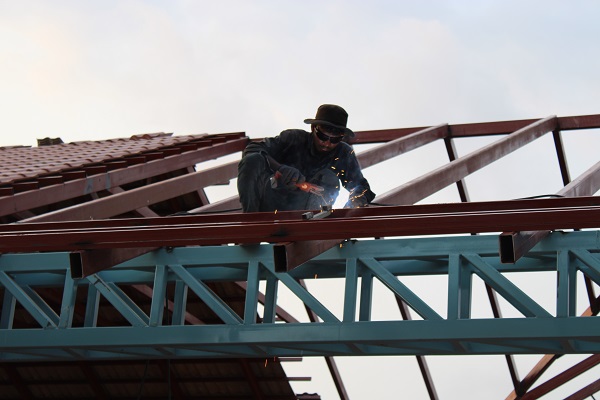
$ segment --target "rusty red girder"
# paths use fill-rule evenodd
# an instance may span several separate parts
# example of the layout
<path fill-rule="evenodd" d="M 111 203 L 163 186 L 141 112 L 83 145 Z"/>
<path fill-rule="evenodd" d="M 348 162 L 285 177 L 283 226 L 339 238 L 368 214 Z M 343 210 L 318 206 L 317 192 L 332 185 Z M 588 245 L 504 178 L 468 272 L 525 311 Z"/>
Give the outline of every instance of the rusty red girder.
<path fill-rule="evenodd" d="M 548 231 L 526 231 L 524 232 L 503 232 L 500 236 L 500 258 L 502 263 L 514 263 L 525 254 L 547 235 Z M 558 192 L 557 195 L 566 197 L 587 196 L 591 196 L 600 189 L 600 162 L 598 162 Z"/>
<path fill-rule="evenodd" d="M 450 205 L 432 205 L 385 207 L 369 207 L 361 209 L 336 210 L 326 219 L 302 220 L 297 212 L 273 214 L 269 213 L 153 218 L 138 220 L 83 221 L 41 224 L 19 224 L 3 226 L 0 232 L 0 252 L 69 251 L 86 249 L 167 246 L 213 245 L 229 243 L 282 242 L 307 240 L 440 234 L 456 234 L 478 232 L 598 228 L 600 224 L 600 197 L 572 198 L 472 203 L 458 203 Z"/>
<path fill-rule="evenodd" d="M 491 144 L 449 163 L 383 194 L 376 197 L 375 201 L 379 203 L 398 204 L 413 204 L 462 179 L 474 172 L 486 166 L 508 154 L 522 147 L 526 144 L 557 128 L 558 123 L 556 116 L 550 116 L 530 124 Z"/>

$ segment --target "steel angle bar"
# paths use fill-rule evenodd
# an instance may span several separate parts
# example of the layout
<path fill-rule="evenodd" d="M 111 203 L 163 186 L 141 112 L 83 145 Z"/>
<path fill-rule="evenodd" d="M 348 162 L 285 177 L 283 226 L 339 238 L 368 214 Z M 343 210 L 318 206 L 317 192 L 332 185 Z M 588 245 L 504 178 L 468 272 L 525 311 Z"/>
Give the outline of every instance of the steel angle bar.
<path fill-rule="evenodd" d="M 556 316 L 561 317 L 576 316 L 576 276 L 577 270 L 571 262 L 571 256 L 570 251 L 560 250 L 557 255 L 557 294 L 557 307 Z"/>
<path fill-rule="evenodd" d="M 590 397 L 593 399 L 595 398 L 592 396 L 600 391 L 600 378 L 586 386 L 569 396 L 563 400 L 581 400 L 586 399 Z"/>
<path fill-rule="evenodd" d="M 359 308 L 359 321 L 370 321 L 371 319 L 372 304 L 373 288 L 373 273 L 367 270 L 363 272 L 361 276 L 361 280 Z"/>
<path fill-rule="evenodd" d="M 75 311 L 76 298 L 77 290 L 77 286 L 78 282 L 71 278 L 70 274 L 65 274 L 65 281 L 63 289 L 63 293 L 58 328 L 68 328 L 72 326 L 73 318 Z"/>
<path fill-rule="evenodd" d="M 14 295 L 10 291 L 5 289 L 4 291 L 1 311 L 0 312 L 0 329 L 12 329 L 14 320 L 15 309 L 16 303 L 16 299 Z"/>
<path fill-rule="evenodd" d="M 264 296 L 262 298 L 264 308 L 263 317 L 263 323 L 275 323 L 275 319 L 279 312 L 284 310 L 279 310 L 276 304 L 277 300 L 278 284 L 278 280 L 272 274 L 268 274 L 266 278 L 266 287 Z M 286 322 L 292 322 L 291 314 Z M 259 300 L 261 297 L 259 292 L 259 294 Z"/>
<path fill-rule="evenodd" d="M 449 320 L 456 319 L 469 319 L 471 314 L 472 274 L 472 270 L 459 254 L 450 254 L 448 261 L 448 306 L 447 317 Z"/>
<path fill-rule="evenodd" d="M 570 252 L 586 265 L 580 268 L 584 273 L 598 285 L 600 285 L 600 260 L 593 256 L 589 251 L 580 249 L 574 249 Z"/>
<path fill-rule="evenodd" d="M 59 316 L 54 310 L 40 295 L 40 294 L 33 289 L 28 285 L 24 285 L 20 284 L 21 288 L 34 303 L 43 311 L 45 315 L 52 319 L 54 325 L 59 325 Z"/>
<path fill-rule="evenodd" d="M 358 266 L 356 258 L 349 258 L 346 262 L 345 293 L 344 291 L 344 303 L 343 322 L 354 322 L 355 320 L 357 299 L 358 287 Z"/>
<path fill-rule="evenodd" d="M 260 278 L 259 274 L 260 272 L 260 266 L 258 261 L 249 261 L 248 269 L 244 315 L 244 324 L 252 324 L 256 323 L 257 316 L 258 298 Z"/>
<path fill-rule="evenodd" d="M 87 281 L 97 289 L 99 293 L 103 295 L 121 314 L 133 327 L 149 327 L 149 319 L 139 307 L 124 294 L 120 288 L 113 283 L 103 281 L 101 277 L 97 273 L 86 278 Z"/>
<path fill-rule="evenodd" d="M 561 131 L 557 129 L 553 131 L 553 137 L 557 156 L 560 170 L 562 179 L 565 186 L 569 184 L 571 180 L 567 161 L 562 138 Z"/>
<path fill-rule="evenodd" d="M 360 258 L 359 261 L 369 269 L 374 275 L 378 279 L 398 296 L 418 314 L 424 319 L 438 320 L 443 318 L 426 304 L 426 303 L 388 271 L 378 262 L 373 258 Z"/>
<path fill-rule="evenodd" d="M 506 232 L 501 233 L 499 237 L 499 249 L 501 261 L 505 263 L 513 263 L 524 255 L 550 232 L 546 230 L 544 231 Z M 578 177 L 573 181 L 569 183 L 556 194 L 559 196 L 570 197 L 593 196 L 600 188 L 600 161 Z"/>
<path fill-rule="evenodd" d="M 275 277 L 282 283 L 304 303 L 306 307 L 307 307 L 313 311 L 325 322 L 340 322 L 338 318 L 321 303 L 304 287 L 287 273 L 277 273 L 272 271 Z"/>
<path fill-rule="evenodd" d="M 87 328 L 96 327 L 97 323 L 99 307 L 100 299 L 100 293 L 94 285 L 88 285 L 88 290 L 86 302 L 85 315 L 84 322 L 83 326 Z"/>
<path fill-rule="evenodd" d="M 170 265 L 169 268 L 213 311 L 220 318 L 227 324 L 231 324 L 235 325 L 244 323 L 241 317 L 238 315 L 202 281 L 196 279 L 181 265 Z"/>
<path fill-rule="evenodd" d="M 167 306 L 166 302 L 167 300 L 166 296 L 168 271 L 166 265 L 157 265 L 155 271 L 155 276 L 152 295 L 150 314 L 149 321 L 149 326 L 158 326 L 162 325 L 164 313 L 164 311 Z"/>
<path fill-rule="evenodd" d="M 56 328 L 58 323 L 59 318 L 53 310 L 32 290 L 28 286 L 22 287 L 15 282 L 10 276 L 3 271 L 0 271 L 0 282 L 6 291 L 10 292 L 15 298 L 40 325 L 43 328 Z"/>
<path fill-rule="evenodd" d="M 554 115 L 535 122 L 495 142 L 432 171 L 422 176 L 404 184 L 375 198 L 375 202 L 397 204 L 413 204 L 450 185 L 504 156 L 547 133 L 556 129 L 557 121 Z"/>
<path fill-rule="evenodd" d="M 172 321 L 172 325 L 185 325 L 186 309 L 187 298 L 188 290 L 188 286 L 184 284 L 181 280 L 177 280 L 175 284 L 174 298 L 173 302 Z"/>
<path fill-rule="evenodd" d="M 537 399 L 547 394 L 566 383 L 594 367 L 600 363 L 600 354 L 594 354 L 572 367 L 571 367 L 526 393 L 520 398 L 523 400 L 530 400 Z"/>
<path fill-rule="evenodd" d="M 387 142 L 381 145 L 362 152 L 356 155 L 362 168 L 366 168 L 397 156 L 427 144 L 443 138 L 448 135 L 448 124 L 442 124 L 437 126 L 426 128 L 403 137 L 398 138 Z"/>
<path fill-rule="evenodd" d="M 552 315 L 523 292 L 513 283 L 475 254 L 461 254 L 474 268 L 474 272 L 518 310 L 527 317 L 552 318 Z"/>
<path fill-rule="evenodd" d="M 448 155 L 450 163 L 451 162 L 457 159 L 457 153 L 455 145 L 453 140 L 449 137 L 445 137 L 444 140 L 445 145 Z M 456 183 L 459 195 L 461 202 L 469 202 L 470 198 L 468 193 L 464 179 L 459 179 Z"/>

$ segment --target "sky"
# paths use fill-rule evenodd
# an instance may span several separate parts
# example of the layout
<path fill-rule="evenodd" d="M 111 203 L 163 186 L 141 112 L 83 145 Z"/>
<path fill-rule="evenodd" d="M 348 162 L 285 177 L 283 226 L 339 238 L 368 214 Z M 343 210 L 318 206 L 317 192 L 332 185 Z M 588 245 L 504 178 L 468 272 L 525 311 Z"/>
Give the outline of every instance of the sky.
<path fill-rule="evenodd" d="M 59 137 L 67 142 L 116 138 L 151 132 L 182 134 L 244 132 L 251 137 L 272 136 L 287 128 L 307 127 L 301 121 L 313 117 L 320 103 L 341 104 L 349 113 L 348 126 L 355 131 L 433 125 L 593 114 L 600 114 L 600 54 L 598 50 L 600 2 L 596 0 L 501 0 L 457 1 L 313 0 L 197 1 L 188 0 L 18 1 L 0 0 L 0 146 L 35 145 L 38 138 Z M 563 185 L 548 135 L 466 179 L 472 201 L 493 200 L 556 193 Z M 375 388 L 381 391 L 377 398 L 423 398 L 425 393 L 413 358 L 354 358 L 337 361 L 352 398 L 368 398 Z M 507 370 L 492 375 L 483 365 L 502 365 L 500 358 L 465 357 L 448 361 L 433 357 L 432 370 L 441 398 L 503 398 L 511 389 Z M 435 143 L 387 164 L 364 170 L 374 191 L 380 194 L 448 161 L 442 144 Z M 598 162 L 599 132 L 579 131 L 563 135 L 573 178 Z M 337 398 L 333 386 L 314 374 L 321 366 L 311 366 L 304 374 L 313 376 L 313 382 L 295 384 L 298 392 L 317 391 L 326 399 Z M 463 155 L 493 139 L 457 140 L 458 155 Z M 449 189 L 430 197 L 427 202 L 459 201 L 456 191 Z M 474 367 L 482 375 L 467 384 Z M 536 360 L 525 359 L 522 376 Z M 470 386 L 468 394 L 455 381 Z"/>

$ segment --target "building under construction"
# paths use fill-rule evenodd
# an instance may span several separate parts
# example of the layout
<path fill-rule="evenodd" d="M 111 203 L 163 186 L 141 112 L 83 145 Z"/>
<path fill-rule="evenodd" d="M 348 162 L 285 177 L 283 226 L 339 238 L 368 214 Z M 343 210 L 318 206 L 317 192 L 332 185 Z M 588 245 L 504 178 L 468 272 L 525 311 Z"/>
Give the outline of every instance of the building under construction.
<path fill-rule="evenodd" d="M 427 356 L 503 355 L 510 383 L 496 398 L 535 399 L 578 385 L 563 398 L 586 399 L 600 391 L 597 366 L 600 362 L 600 197 L 600 160 L 582 173 L 571 177 L 564 141 L 571 135 L 600 135 L 600 114 L 432 126 L 357 132 L 352 141 L 366 177 L 370 169 L 434 145 L 445 148 L 445 162 L 378 195 L 371 207 L 320 212 L 241 213 L 237 194 L 214 200 L 208 194 L 212 188 L 227 185 L 236 178 L 240 153 L 251 139 L 243 133 L 180 135 L 157 133 L 110 140 L 64 143 L 59 138 L 39 140 L 37 147 L 0 147 L 0 300 L 0 399 L 320 399 L 319 388 L 296 394 L 293 383 L 311 378 L 288 376 L 285 363 L 301 363 L 308 357 L 323 357 L 340 399 L 351 399 L 336 361 L 342 357 L 397 356 L 416 358 L 425 398 L 445 398 L 427 364 Z M 471 201 L 466 182 L 470 175 L 542 138 L 551 141 L 553 165 L 544 166 L 545 173 L 556 174 L 562 183 L 559 191 L 529 198 Z M 442 307 L 407 284 L 412 278 L 443 280 Z M 552 277 L 552 285 L 542 288 L 554 301 L 550 307 L 519 282 L 539 272 Z M 316 278 L 321 286 L 341 282 L 343 303 L 341 311 L 327 305 L 326 295 L 310 288 Z M 398 316 L 382 320 L 373 314 L 374 291 L 386 291 Z M 459 156 L 456 142 L 485 138 L 486 144 Z M 535 354 L 540 360 L 529 371 L 517 368 L 515 357 Z M 439 204 L 429 200 L 441 190 L 454 190 L 459 201 Z M 292 296 L 306 308 L 300 316 L 282 306 L 283 296 Z M 577 359 L 558 373 L 548 373 L 557 360 L 575 355 Z M 484 300 L 474 292 L 484 287 Z M 537 165 L 536 154 L 527 162 Z"/>

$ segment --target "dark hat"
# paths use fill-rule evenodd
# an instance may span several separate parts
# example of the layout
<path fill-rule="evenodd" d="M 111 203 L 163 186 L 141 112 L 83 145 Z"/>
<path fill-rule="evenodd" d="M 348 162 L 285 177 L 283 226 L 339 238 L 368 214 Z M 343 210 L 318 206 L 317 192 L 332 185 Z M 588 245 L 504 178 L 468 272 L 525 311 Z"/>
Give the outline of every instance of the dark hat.
<path fill-rule="evenodd" d="M 329 126 L 342 130 L 344 134 L 354 138 L 354 132 L 346 127 L 348 116 L 347 112 L 340 106 L 329 104 L 323 104 L 318 109 L 314 119 L 306 119 L 303 121 L 307 124 L 315 124 Z"/>

